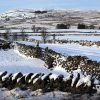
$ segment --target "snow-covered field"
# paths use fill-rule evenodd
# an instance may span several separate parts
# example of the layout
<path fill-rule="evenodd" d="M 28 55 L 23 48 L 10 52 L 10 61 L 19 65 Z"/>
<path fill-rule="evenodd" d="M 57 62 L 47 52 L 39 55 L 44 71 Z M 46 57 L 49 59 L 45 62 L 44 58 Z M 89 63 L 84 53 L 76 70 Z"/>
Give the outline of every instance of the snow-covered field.
<path fill-rule="evenodd" d="M 20 56 L 15 52 L 13 51 L 15 50 L 11 50 L 3 51 L 5 50 L 0 50 L 0 71 L 6 71 L 15 73 L 16 72 L 23 72 L 27 73 L 31 71 L 32 73 L 33 71 L 36 72 L 38 71 L 41 72 L 41 69 L 44 73 L 44 68 L 46 71 L 46 67 L 45 69 L 44 66 L 44 62 L 38 59 L 33 58 L 33 59 L 24 58 L 21 56 Z"/>
<path fill-rule="evenodd" d="M 22 72 L 23 73 L 32 73 L 30 72 L 35 73 L 44 73 L 46 74 L 51 73 L 51 72 L 58 75 L 61 74 L 66 75 L 64 76 L 68 75 L 64 69 L 60 67 L 59 68 L 55 67 L 53 70 L 53 71 L 50 70 L 45 67 L 48 66 L 44 63 L 45 62 L 41 60 L 36 58 L 28 58 L 23 55 L 19 54 L 20 53 L 16 50 L 10 49 L 11 50 L 3 51 L 5 50 L 0 50 L 0 72 L 4 71 L 8 71 L 10 73 Z"/>
<path fill-rule="evenodd" d="M 100 30 L 94 29 L 50 29 L 52 30 L 47 30 L 47 32 L 82 32 L 82 34 L 84 34 L 89 33 L 87 34 L 92 33 L 96 33 L 100 34 Z"/>
<path fill-rule="evenodd" d="M 68 35 L 66 36 L 57 36 L 56 39 L 61 40 L 76 40 L 74 41 L 79 40 L 77 41 L 82 40 L 95 41 L 100 41 L 100 36 L 81 36 L 77 35 L 79 36 L 75 35 L 69 35 L 71 36 Z"/>
<path fill-rule="evenodd" d="M 48 48 L 53 50 L 66 56 L 76 56 L 74 55 L 78 56 L 76 55 L 86 56 L 90 59 L 100 62 L 100 47 L 95 46 L 95 45 L 90 47 L 86 46 L 82 46 L 78 44 L 73 43 L 69 44 L 51 44 L 47 43 L 49 44 L 40 44 L 40 47 L 44 48 L 48 47 Z M 20 43 L 27 44 L 28 45 L 32 45 L 34 46 L 37 45 L 31 42 L 18 42 Z"/>
<path fill-rule="evenodd" d="M 71 34 L 100 34 L 100 30 L 98 29 L 76 29 L 78 28 L 74 29 L 57 29 L 53 28 L 55 29 L 50 29 L 50 27 L 49 25 L 49 29 L 46 30 L 47 32 L 53 34 L 51 33 L 55 34 L 54 33 L 60 34 L 58 33 Z M 22 24 L 19 26 L 24 26 L 22 25 L 27 26 L 31 25 L 29 26 L 31 27 L 27 29 L 24 29 L 24 32 L 33 32 L 31 28 L 32 25 L 29 24 L 28 23 L 26 24 Z M 21 32 L 21 29 L 11 29 L 10 32 Z M 5 30 L 0 30 L 0 33 L 4 33 L 7 31 Z M 38 25 L 41 26 L 41 24 Z M 46 24 L 45 27 L 47 26 Z"/>
<path fill-rule="evenodd" d="M 55 67 L 52 71 L 46 68 L 47 65 L 42 60 L 34 58 L 28 58 L 18 52 L 17 50 L 10 49 L 5 51 L 4 50 L 0 50 L 0 72 L 4 71 L 8 71 L 9 73 L 13 73 L 20 72 L 24 73 L 24 74 L 32 72 L 33 73 L 42 73 L 49 74 L 47 73 L 52 73 L 54 74 L 50 77 L 56 77 L 60 74 L 64 75 L 66 79 L 70 74 L 65 71 L 65 69 L 64 69 L 59 66 Z M 100 96 L 99 94 L 95 94 L 91 96 L 89 96 L 89 94 L 80 95 L 78 94 L 73 94 L 65 92 L 66 93 L 58 91 L 47 93 L 42 94 L 41 90 L 33 91 L 29 90 L 23 91 L 18 88 L 11 90 L 10 91 L 6 89 L 0 88 L 0 100 L 20 100 L 24 99 L 25 100 L 62 100 L 64 99 L 69 100 L 69 99 L 73 100 L 74 97 L 74 100 L 80 99 L 84 100 L 84 97 L 87 100 L 89 97 L 92 100 L 98 99 L 99 100 Z M 98 59 L 100 56 L 99 54 L 100 48 L 94 47 L 90 48 L 86 47 L 83 48 L 83 47 L 76 44 L 71 44 L 73 45 L 67 44 L 68 45 L 52 44 L 40 44 L 40 46 L 44 48 L 48 46 L 49 48 L 66 55 L 71 54 L 71 55 L 80 54 L 90 55 L 91 53 L 92 57 L 99 55 L 98 56 Z M 27 42 L 28 45 L 33 45 L 33 43 Z M 79 70 L 77 70 L 73 72 L 76 73 L 81 71 Z M 83 77 L 82 79 L 87 79 L 87 77 Z M 75 52 L 74 49 L 77 49 Z M 22 43 L 27 43 L 25 42 L 24 42 Z M 95 55 L 96 53 L 97 55 Z M 69 48 L 71 49 L 68 49 Z"/>
<path fill-rule="evenodd" d="M 100 41 L 100 36 L 95 36 L 91 35 L 93 36 L 80 35 L 66 35 L 64 36 L 55 36 L 55 39 L 60 40 L 72 40 L 76 41 L 79 40 L 77 41 L 82 40 L 93 41 L 97 41 L 95 42 Z M 42 39 L 41 36 L 30 36 L 27 38 L 32 39 L 41 40 Z M 49 40 L 53 39 L 53 36 L 49 36 L 48 39 Z"/>
<path fill-rule="evenodd" d="M 75 43 L 71 44 L 41 44 L 40 46 L 43 48 L 48 47 L 48 48 L 58 52 L 62 54 L 68 56 L 66 55 L 76 56 L 74 55 L 78 56 L 76 55 L 86 56 L 91 59 L 94 60 L 98 61 L 99 63 L 100 61 L 100 48 L 95 46 L 87 47 L 89 46 L 82 46 L 78 44 L 73 44 Z"/>

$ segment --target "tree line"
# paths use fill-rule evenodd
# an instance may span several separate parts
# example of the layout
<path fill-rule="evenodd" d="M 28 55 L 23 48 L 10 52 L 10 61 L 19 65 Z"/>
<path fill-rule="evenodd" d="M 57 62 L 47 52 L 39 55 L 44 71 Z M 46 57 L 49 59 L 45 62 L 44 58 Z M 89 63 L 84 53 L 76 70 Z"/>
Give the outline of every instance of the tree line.
<path fill-rule="evenodd" d="M 96 26 L 91 24 L 92 25 L 88 25 L 81 23 L 83 24 L 78 24 L 77 27 L 77 29 L 97 29 L 97 27 Z M 71 25 L 70 24 L 66 24 L 60 23 L 62 24 L 57 24 L 56 27 L 56 29 L 70 29 Z M 98 28 L 99 30 L 100 28 L 100 27 Z"/>

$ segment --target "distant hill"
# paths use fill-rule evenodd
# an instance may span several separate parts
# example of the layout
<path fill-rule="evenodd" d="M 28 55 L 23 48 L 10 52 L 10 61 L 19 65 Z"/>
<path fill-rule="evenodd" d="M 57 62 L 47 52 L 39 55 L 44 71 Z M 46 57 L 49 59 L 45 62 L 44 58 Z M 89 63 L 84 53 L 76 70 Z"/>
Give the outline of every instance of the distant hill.
<path fill-rule="evenodd" d="M 31 27 L 33 24 L 37 26 L 40 26 L 52 28 L 55 27 L 56 24 L 61 23 L 68 23 L 74 26 L 75 26 L 79 23 L 92 24 L 96 26 L 99 26 L 100 20 L 100 13 L 99 11 L 95 11 L 94 9 L 94 11 L 88 10 L 89 11 L 75 10 L 60 9 L 56 9 L 46 10 L 45 9 L 39 10 L 26 9 L 24 10 L 13 10 L 3 13 L 0 14 L 0 27 L 4 26 L 11 27 L 21 27 L 19 26 L 26 27 Z"/>

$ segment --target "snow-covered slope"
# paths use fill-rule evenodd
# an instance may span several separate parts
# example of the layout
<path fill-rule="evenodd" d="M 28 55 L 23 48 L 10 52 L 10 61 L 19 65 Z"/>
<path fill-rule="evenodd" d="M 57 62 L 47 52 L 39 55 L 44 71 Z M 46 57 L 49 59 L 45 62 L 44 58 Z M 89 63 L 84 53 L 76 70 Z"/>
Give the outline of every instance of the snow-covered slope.
<path fill-rule="evenodd" d="M 21 72 L 27 73 L 30 72 L 35 72 L 35 74 L 38 70 L 38 72 L 42 72 L 41 71 L 45 73 L 45 72 L 49 72 L 49 70 L 44 67 L 45 63 L 41 60 L 34 58 L 33 59 L 23 58 L 23 57 L 18 55 L 18 54 L 13 51 L 15 50 L 7 50 L 9 51 L 0 50 L 0 71 L 7 71 L 12 73 Z"/>
<path fill-rule="evenodd" d="M 1 18 L 11 17 L 12 18 L 22 18 L 29 17 L 27 18 L 34 17 L 34 10 L 11 10 L 5 13 L 0 14 Z"/>
<path fill-rule="evenodd" d="M 48 69 L 46 63 L 45 65 L 44 61 L 41 60 L 36 58 L 28 58 L 23 55 L 22 55 L 16 50 L 10 49 L 12 50 L 3 51 L 5 50 L 0 50 L 0 72 L 6 71 L 10 73 L 22 72 L 23 73 L 32 73 L 30 72 L 35 73 L 46 73 L 44 74 L 53 73 L 59 75 L 59 74 L 63 74 L 65 76 L 69 74 L 67 73 L 66 73 L 65 69 L 58 67 L 53 69 L 52 71 Z"/>
<path fill-rule="evenodd" d="M 1 13 L 0 16 L 0 23 L 2 23 L 2 25 L 8 25 L 6 26 L 13 25 L 11 26 L 15 25 L 19 25 L 24 23 L 24 24 L 28 23 L 33 24 L 33 22 L 36 26 L 38 23 L 38 25 L 42 24 L 40 25 L 45 25 L 49 26 L 47 25 L 54 27 L 56 24 L 61 23 L 68 23 L 69 19 L 71 24 L 72 22 L 72 25 L 76 26 L 78 24 L 76 23 L 81 23 L 92 24 L 98 26 L 100 25 L 99 22 L 100 24 L 100 12 L 98 11 L 87 11 L 73 10 L 69 10 L 65 9 L 67 10 L 63 9 L 65 10 L 61 9 L 62 10 L 58 9 L 50 9 L 52 10 L 43 9 L 47 11 L 47 13 L 44 13 L 40 14 L 42 13 L 38 14 L 33 12 L 38 10 L 34 9 L 24 9 L 22 10 L 12 10 L 5 13 Z"/>

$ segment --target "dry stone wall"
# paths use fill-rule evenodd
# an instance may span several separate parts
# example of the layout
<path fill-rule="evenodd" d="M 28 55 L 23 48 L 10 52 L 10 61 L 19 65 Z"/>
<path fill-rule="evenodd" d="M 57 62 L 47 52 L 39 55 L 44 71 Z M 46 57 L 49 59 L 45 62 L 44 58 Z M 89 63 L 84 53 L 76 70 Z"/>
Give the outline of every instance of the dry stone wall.
<path fill-rule="evenodd" d="M 65 56 L 50 49 L 46 48 L 44 49 L 38 46 L 34 47 L 36 46 L 25 45 L 27 44 L 16 43 L 17 50 L 22 54 L 23 54 L 30 57 L 34 57 L 44 60 L 48 66 L 48 68 L 54 68 L 56 66 L 60 66 L 66 69 L 67 73 L 69 71 L 77 70 L 75 69 L 80 68 L 84 73 L 87 72 L 87 74 L 92 75 L 99 79 L 100 81 L 100 62 L 94 61 L 91 60 L 84 56 L 69 56 L 65 57 Z"/>
<path fill-rule="evenodd" d="M 55 77 L 52 73 L 45 74 L 43 73 L 30 73 L 24 74 L 20 72 L 14 74 L 10 73 L 7 73 L 6 71 L 4 72 L 0 72 L 0 88 L 4 87 L 9 89 L 10 90 L 18 87 L 23 90 L 25 90 L 30 89 L 34 91 L 38 89 L 42 89 L 43 92 L 48 92 L 58 90 L 65 92 L 80 93 L 92 93 L 96 92 L 96 90 L 94 82 L 94 78 L 91 76 L 85 76 L 84 79 L 87 79 L 89 77 L 88 81 L 84 82 L 80 82 L 82 83 L 80 84 L 79 85 L 81 78 L 80 79 L 81 73 L 76 73 L 78 74 L 74 76 L 74 74 L 73 73 L 68 76 L 64 77 L 63 75 L 59 75 Z M 92 84 L 89 84 L 90 83 Z"/>

